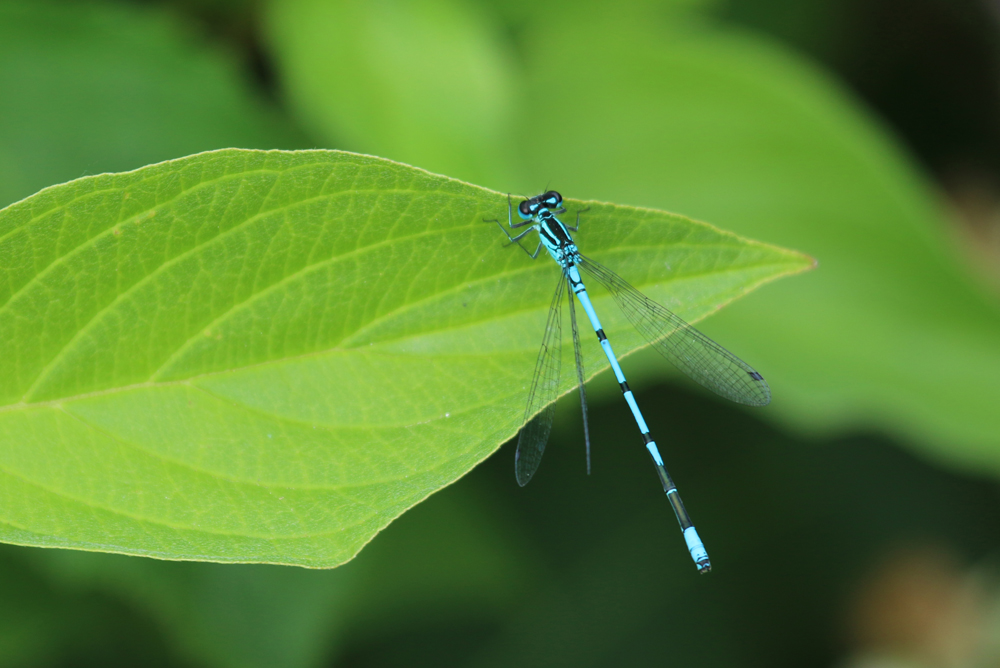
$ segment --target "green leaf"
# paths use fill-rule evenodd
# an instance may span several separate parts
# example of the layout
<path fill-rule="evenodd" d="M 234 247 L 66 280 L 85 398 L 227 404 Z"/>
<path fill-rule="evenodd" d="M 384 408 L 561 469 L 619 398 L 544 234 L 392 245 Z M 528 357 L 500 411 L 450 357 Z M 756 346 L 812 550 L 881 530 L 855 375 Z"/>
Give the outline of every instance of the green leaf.
<path fill-rule="evenodd" d="M 485 219 L 506 215 L 507 196 L 378 158 L 339 152 L 260 152 L 233 149 L 206 153 L 125 173 L 89 177 L 47 189 L 0 212 L 0 340 L 6 353 L 0 361 L 0 537 L 7 542 L 141 554 L 166 558 L 334 566 L 351 558 L 376 532 L 409 507 L 465 473 L 516 432 L 557 271 L 552 262 L 532 262 L 517 248 L 503 248 L 501 232 Z M 681 316 L 694 321 L 768 280 L 811 267 L 811 259 L 663 212 L 570 200 L 570 208 L 590 207 L 580 241 L 589 255 L 617 269 L 656 299 L 668 297 Z M 642 345 L 606 295 L 595 299 L 621 355 Z"/>

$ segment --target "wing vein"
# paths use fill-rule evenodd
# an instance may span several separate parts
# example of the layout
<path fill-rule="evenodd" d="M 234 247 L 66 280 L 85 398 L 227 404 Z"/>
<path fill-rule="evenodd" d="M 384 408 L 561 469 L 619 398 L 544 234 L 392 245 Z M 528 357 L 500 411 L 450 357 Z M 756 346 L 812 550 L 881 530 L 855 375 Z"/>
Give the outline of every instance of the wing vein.
<path fill-rule="evenodd" d="M 551 431 L 555 410 L 555 401 L 558 395 L 560 375 L 562 334 L 561 329 L 561 305 L 565 277 L 561 271 L 555 293 L 552 299 L 542 343 L 537 360 L 524 417 L 524 424 L 520 432 L 515 459 L 515 473 L 519 485 L 524 486 L 529 482 L 539 465 Z"/>
<path fill-rule="evenodd" d="M 659 353 L 685 374 L 708 389 L 728 399 L 745 405 L 762 406 L 770 403 L 770 390 L 762 376 L 750 366 L 658 303 L 648 298 L 611 270 L 583 256 L 580 265 L 587 273 L 608 290 L 629 321 Z"/>

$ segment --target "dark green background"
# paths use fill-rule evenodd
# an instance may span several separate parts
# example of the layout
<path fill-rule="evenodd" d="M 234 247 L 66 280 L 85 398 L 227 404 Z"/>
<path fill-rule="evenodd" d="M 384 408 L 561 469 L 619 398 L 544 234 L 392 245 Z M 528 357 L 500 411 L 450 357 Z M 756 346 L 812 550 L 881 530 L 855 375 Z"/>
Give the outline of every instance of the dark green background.
<path fill-rule="evenodd" d="M 585 477 L 578 410 L 572 400 L 562 402 L 548 455 L 538 479 L 522 491 L 513 481 L 511 444 L 472 473 L 403 516 L 348 565 L 334 571 L 186 563 L 0 546 L 0 666 L 512 666 L 781 666 L 832 665 L 889 655 L 928 665 L 988 665 L 990 588 L 982 582 L 1000 546 L 1000 502 L 994 468 L 965 465 L 960 471 L 926 454 L 890 423 L 817 430 L 807 435 L 649 374 L 637 389 L 654 433 L 670 434 L 669 462 L 713 557 L 713 574 L 697 578 L 633 430 L 630 415 L 604 376 L 594 382 L 591 416 L 595 470 Z M 48 3 L 0 1 L 0 206 L 79 175 L 121 170 L 219 147 L 379 149 L 380 138 L 345 126 L 342 138 L 319 131 L 290 95 L 271 40 L 265 3 L 233 1 Z M 968 263 L 984 285 L 995 275 L 1000 154 L 1000 19 L 985 0 L 743 0 L 661 3 L 636 0 L 617 4 L 619 12 L 685 13 L 677 31 L 718 25 L 781 44 L 795 57 L 826 68 L 857 96 L 857 104 L 930 178 L 920 185 L 957 211 L 947 232 L 972 240 Z M 560 4 L 465 0 L 489 17 L 515 60 L 530 57 L 533 20 L 559 31 Z M 539 137 L 511 148 L 511 169 L 535 153 L 561 150 Z M 407 155 L 388 155 L 464 178 L 484 168 L 473 161 L 451 173 L 440 154 L 424 163 Z M 865 607 L 878 604 L 882 621 L 897 616 L 909 634 L 866 627 Z M 963 613 L 986 635 L 972 640 L 949 637 L 948 625 Z M 603 21 L 608 8 L 586 2 L 572 11 L 575 22 Z M 964 648 L 960 663 L 946 663 L 933 648 L 951 641 Z M 908 603 L 933 610 L 920 622 L 907 615 Z M 977 603 L 953 603 L 971 586 Z M 588 105 L 587 90 L 576 98 L 557 103 Z M 412 10 L 433 15 L 435 4 L 426 1 Z M 902 571 L 896 590 L 883 584 Z"/>

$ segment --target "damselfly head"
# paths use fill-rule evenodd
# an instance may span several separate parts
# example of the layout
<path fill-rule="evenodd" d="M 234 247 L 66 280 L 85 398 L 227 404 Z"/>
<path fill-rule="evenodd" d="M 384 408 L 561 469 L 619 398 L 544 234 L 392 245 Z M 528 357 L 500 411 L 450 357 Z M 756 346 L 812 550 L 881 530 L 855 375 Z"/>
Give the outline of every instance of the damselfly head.
<path fill-rule="evenodd" d="M 562 197 L 560 193 L 550 190 L 542 194 L 527 199 L 521 202 L 518 207 L 518 212 L 522 219 L 527 220 L 538 214 L 539 208 L 556 209 L 562 204 Z"/>

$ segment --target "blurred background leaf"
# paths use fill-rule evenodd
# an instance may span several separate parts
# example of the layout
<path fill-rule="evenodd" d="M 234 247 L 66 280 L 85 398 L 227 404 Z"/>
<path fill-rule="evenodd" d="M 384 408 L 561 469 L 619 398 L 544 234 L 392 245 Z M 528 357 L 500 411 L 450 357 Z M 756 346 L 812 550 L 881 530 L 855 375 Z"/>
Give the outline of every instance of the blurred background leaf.
<path fill-rule="evenodd" d="M 295 17 L 327 18 L 345 4 L 290 2 L 108 0 L 86 11 L 125 18 L 126 29 L 93 32 L 93 38 L 55 62 L 53 72 L 73 72 L 73 58 L 123 42 L 138 23 L 172 38 L 170 72 L 194 61 L 225 75 L 213 85 L 191 77 L 189 103 L 157 116 L 140 94 L 170 76 L 155 69 L 116 97 L 85 84 L 73 106 L 102 112 L 84 134 L 58 88 L 5 87 L 0 106 L 33 104 L 14 124 L 2 116 L 0 147 L 26 136 L 27 157 L 2 158 L 3 188 L 40 169 L 3 203 L 68 178 L 224 146 L 351 148 L 405 160 L 501 190 L 534 193 L 549 184 L 568 195 L 668 208 L 816 256 L 821 266 L 806 276 L 769 286 L 703 323 L 705 331 L 731 344 L 774 381 L 775 404 L 753 415 L 658 378 L 665 365 L 626 359 L 627 373 L 649 370 L 639 399 L 654 429 L 670 435 L 667 458 L 717 565 L 710 579 L 691 573 L 642 454 L 630 442 L 630 418 L 608 377 L 594 379 L 595 474 L 584 477 L 578 409 L 566 401 L 540 478 L 522 491 L 513 486 L 508 449 L 399 519 L 348 565 L 330 573 L 302 573 L 316 591 L 303 605 L 302 634 L 277 632 L 291 602 L 268 609 L 263 596 L 236 598 L 239 590 L 272 591 L 275 602 L 295 599 L 296 586 L 280 567 L 239 567 L 244 585 L 204 564 L 177 564 L 206 575 L 183 578 L 163 562 L 138 562 L 169 584 L 142 601 L 142 583 L 107 555 L 57 554 L 61 560 L 109 560 L 70 579 L 52 552 L 3 547 L 0 658 L 6 665 L 231 665 L 252 653 L 307 665 L 663 665 L 993 666 L 998 656 L 989 573 L 998 545 L 996 313 L 1000 282 L 1000 30 L 991 0 L 629 0 L 610 13 L 599 3 L 472 0 L 450 4 L 386 3 L 380 37 L 411 45 L 405 67 L 459 127 L 508 122 L 500 137 L 456 147 L 420 99 L 394 111 L 415 133 L 442 143 L 408 144 L 384 116 L 356 123 L 349 112 L 416 94 L 403 82 L 377 79 L 383 91 L 366 90 L 353 73 L 393 61 L 354 41 L 330 47 L 318 26 L 297 27 Z M 438 80 L 418 65 L 428 40 L 436 53 L 493 54 L 503 104 L 480 120 L 460 117 L 484 104 L 470 83 Z M 223 137 L 237 122 L 226 108 L 200 120 L 191 115 L 225 90 L 237 90 L 243 120 L 261 114 L 275 136 Z M 239 610 L 218 612 L 230 633 L 204 632 L 204 619 L 170 601 L 202 601 L 226 577 Z M 413 17 L 421 8 L 453 17 L 448 24 L 400 36 L 398 16 Z M 210 125 L 216 139 L 172 153 L 151 150 L 185 122 L 176 136 L 193 137 Z M 75 77 L 141 66 L 147 54 L 141 40 L 120 57 Z M 66 25 L 86 27 L 76 3 L 49 5 L 51 33 Z M 118 127 L 138 127 L 128 150 L 150 151 L 127 163 L 114 161 Z M 67 117 L 31 134 L 33 118 L 60 108 Z M 459 19 L 484 41 L 478 45 L 448 34 Z M 5 61 L 0 78 L 28 68 Z M 442 72 L 473 72 L 473 59 Z"/>
<path fill-rule="evenodd" d="M 508 188 L 516 153 L 509 140 L 516 92 L 513 53 L 499 26 L 480 6 L 461 0 L 379 0 L 363 3 L 320 0 L 293 0 L 268 4 L 270 30 L 287 96 L 307 127 L 328 144 L 378 155 L 391 155 L 397 160 L 501 190 Z"/>
<path fill-rule="evenodd" d="M 538 107 L 528 126 L 549 136 L 562 151 L 540 153 L 530 166 L 560 182 L 579 184 L 572 190 L 597 191 L 616 201 L 641 201 L 715 221 L 759 238 L 773 239 L 816 256 L 822 269 L 794 285 L 778 285 L 705 325 L 720 340 L 747 340 L 749 356 L 768 372 L 780 399 L 769 414 L 807 430 L 873 429 L 897 434 L 941 457 L 1000 471 L 1000 412 L 993 409 L 1000 391 L 1000 315 L 997 304 L 958 262 L 958 253 L 944 232 L 938 204 L 903 158 L 828 82 L 778 51 L 738 32 L 692 28 L 674 35 L 651 23 L 602 24 L 598 30 L 566 22 L 558 37 L 529 40 L 541 46 L 536 87 L 564 99 L 586 84 L 592 88 L 586 104 L 560 109 Z"/>
<path fill-rule="evenodd" d="M 50 185 L 90 174 L 131 169 L 201 151 L 232 146 L 246 148 L 308 148 L 309 141 L 252 88 L 249 74 L 240 70 L 234 56 L 221 46 L 212 44 L 188 21 L 172 12 L 117 3 L 39 3 L 5 0 L 0 6 L 0 97 L 0 201 L 5 206 Z"/>

